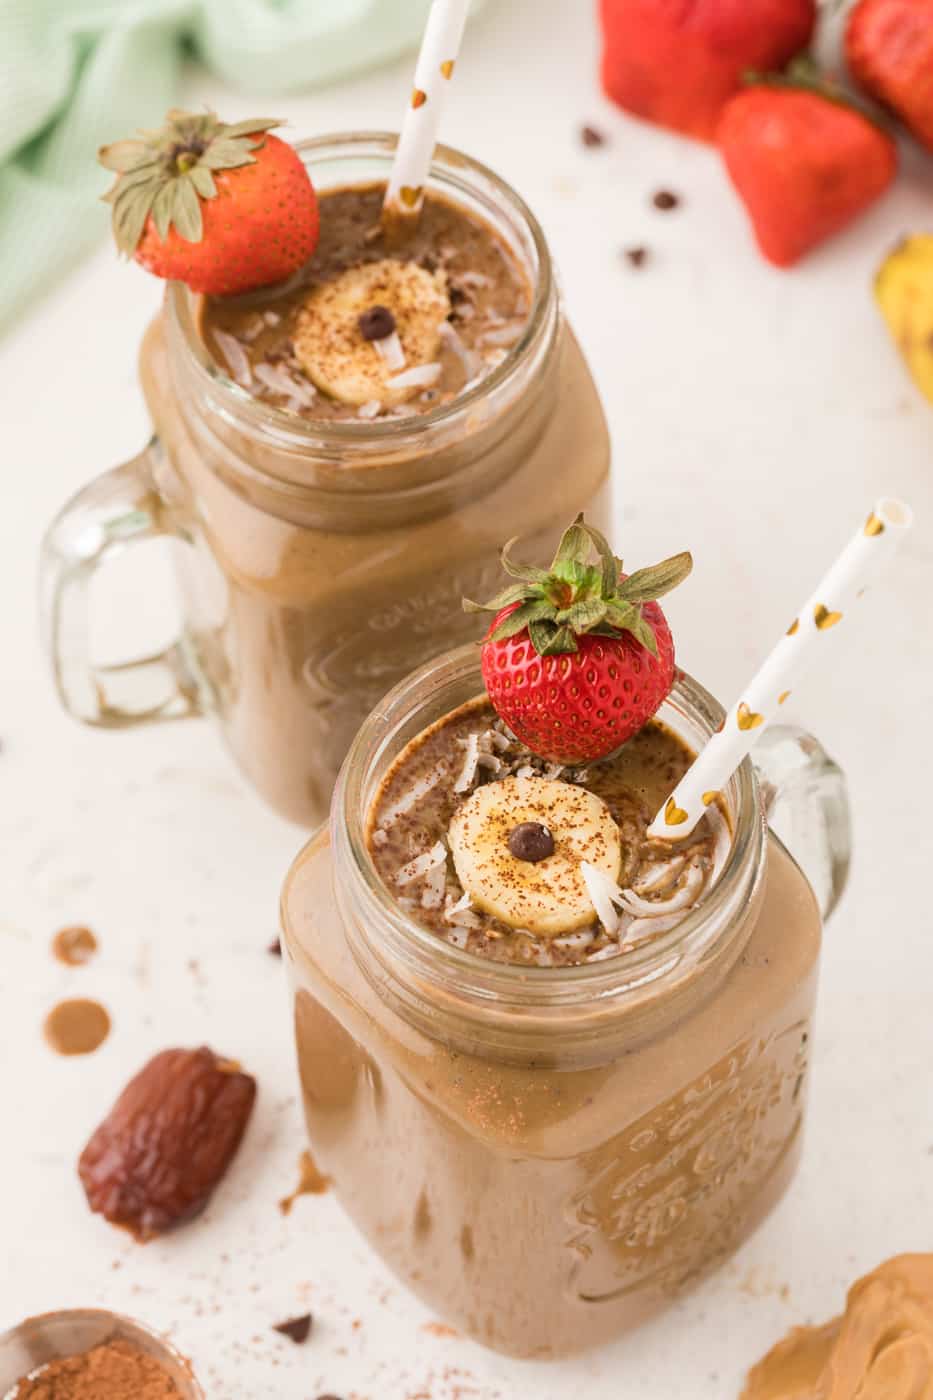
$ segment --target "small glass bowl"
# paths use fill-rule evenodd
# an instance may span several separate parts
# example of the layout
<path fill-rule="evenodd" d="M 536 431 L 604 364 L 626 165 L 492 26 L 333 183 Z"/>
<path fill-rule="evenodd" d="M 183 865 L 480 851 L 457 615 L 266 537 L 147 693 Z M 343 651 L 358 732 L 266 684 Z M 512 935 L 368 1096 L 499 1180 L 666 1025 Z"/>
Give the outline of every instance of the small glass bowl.
<path fill-rule="evenodd" d="M 127 1341 L 156 1360 L 175 1384 L 182 1400 L 205 1400 L 204 1393 L 194 1377 L 189 1363 L 160 1335 L 129 1318 L 103 1309 L 77 1309 L 56 1311 L 29 1318 L 0 1335 L 0 1400 L 10 1395 L 17 1383 L 51 1361 L 82 1353 L 113 1340 Z"/>

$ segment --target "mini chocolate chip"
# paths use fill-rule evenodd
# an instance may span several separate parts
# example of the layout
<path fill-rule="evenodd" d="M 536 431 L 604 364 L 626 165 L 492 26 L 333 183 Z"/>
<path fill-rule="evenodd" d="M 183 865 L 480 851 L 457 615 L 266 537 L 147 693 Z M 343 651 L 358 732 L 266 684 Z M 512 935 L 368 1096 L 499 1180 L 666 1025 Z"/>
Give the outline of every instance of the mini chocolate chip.
<path fill-rule="evenodd" d="M 267 949 L 268 953 L 277 957 L 281 957 L 282 953 L 280 940 L 277 938 L 270 942 Z"/>
<path fill-rule="evenodd" d="M 653 195 L 652 202 L 655 208 L 661 211 L 670 211 L 676 208 L 680 205 L 681 201 L 680 197 L 671 191 L 664 189 L 660 189 Z"/>
<path fill-rule="evenodd" d="M 599 130 L 588 124 L 581 127 L 580 136 L 582 142 L 585 147 L 590 148 L 598 147 L 604 145 L 606 141 L 605 135 Z"/>
<path fill-rule="evenodd" d="M 310 1334 L 312 1325 L 312 1314 L 308 1313 L 288 1320 L 278 1324 L 273 1325 L 273 1330 L 287 1337 L 295 1343 L 300 1344 L 305 1342 Z"/>
<path fill-rule="evenodd" d="M 554 853 L 555 845 L 551 831 L 544 825 L 537 822 L 524 822 L 517 825 L 511 833 L 508 842 L 510 851 L 517 859 L 531 863 L 540 862 Z"/>
<path fill-rule="evenodd" d="M 649 250 L 643 246 L 633 246 L 623 250 L 623 254 L 629 263 L 634 267 L 642 267 L 649 258 Z"/>
<path fill-rule="evenodd" d="M 451 284 L 448 289 L 448 296 L 451 305 L 455 307 L 470 300 L 469 294 L 460 286 L 456 284 Z"/>
<path fill-rule="evenodd" d="M 372 341 L 384 339 L 393 333 L 396 329 L 396 320 L 391 310 L 383 305 L 376 305 L 359 315 L 358 322 L 360 332 L 365 340 Z"/>

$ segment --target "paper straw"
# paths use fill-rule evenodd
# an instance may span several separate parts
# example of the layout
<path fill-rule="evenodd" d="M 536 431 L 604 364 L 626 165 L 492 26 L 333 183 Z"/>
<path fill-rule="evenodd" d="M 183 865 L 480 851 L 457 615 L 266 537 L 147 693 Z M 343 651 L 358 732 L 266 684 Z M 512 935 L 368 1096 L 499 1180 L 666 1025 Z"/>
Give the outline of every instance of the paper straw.
<path fill-rule="evenodd" d="M 690 835 L 703 815 L 790 695 L 791 689 L 818 656 L 826 632 L 847 619 L 851 608 L 879 568 L 890 559 L 912 523 L 912 510 L 900 501 L 886 497 L 879 500 L 863 525 L 831 567 L 751 681 L 647 829 L 650 837 L 677 841 Z"/>
<path fill-rule="evenodd" d="M 383 223 L 385 227 L 416 222 L 421 210 L 425 188 L 435 147 L 443 104 L 459 51 L 470 0 L 433 0 L 415 70 L 414 85 L 398 144 L 383 207 Z"/>

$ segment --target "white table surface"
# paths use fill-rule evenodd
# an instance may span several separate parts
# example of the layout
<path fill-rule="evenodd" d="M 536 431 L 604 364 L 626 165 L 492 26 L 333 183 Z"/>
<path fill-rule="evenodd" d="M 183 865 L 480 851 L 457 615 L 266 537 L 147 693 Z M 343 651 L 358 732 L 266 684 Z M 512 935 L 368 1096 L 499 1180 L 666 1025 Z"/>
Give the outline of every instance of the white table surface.
<path fill-rule="evenodd" d="M 669 606 L 682 662 L 728 700 L 880 491 L 913 501 L 919 522 L 888 582 L 864 600 L 860 626 L 839 635 L 831 665 L 796 691 L 797 710 L 850 772 L 857 852 L 850 890 L 828 931 L 805 1157 L 792 1193 L 734 1261 L 655 1323 L 603 1351 L 560 1364 L 513 1363 L 430 1330 L 431 1316 L 392 1279 L 343 1217 L 333 1196 L 302 1198 L 286 1220 L 276 1203 L 293 1185 L 302 1138 L 282 966 L 265 951 L 276 930 L 278 885 L 302 838 L 253 799 L 205 722 L 113 735 L 78 728 L 58 710 L 40 654 L 32 596 L 39 534 L 59 502 L 99 470 L 135 452 L 147 433 L 135 372 L 136 343 L 160 293 L 155 283 L 104 248 L 0 344 L 5 487 L 0 523 L 2 682 L 0 689 L 0 1121 L 2 1128 L 0 1326 L 52 1306 L 109 1304 L 168 1331 L 193 1359 L 212 1399 L 311 1400 L 323 1391 L 358 1400 L 543 1400 L 736 1396 L 745 1367 L 792 1324 L 833 1314 L 851 1278 L 896 1251 L 933 1247 L 933 1108 L 930 1087 L 933 944 L 928 896 L 931 763 L 926 726 L 933 695 L 929 523 L 933 515 L 933 416 L 893 353 L 870 296 L 871 275 L 885 248 L 903 231 L 933 227 L 932 166 L 913 155 L 895 192 L 854 228 L 791 274 L 760 262 L 714 152 L 626 120 L 598 96 L 591 8 L 561 0 L 500 0 L 472 26 L 459 68 L 444 134 L 512 180 L 542 217 L 562 270 L 567 304 L 607 404 L 615 448 L 619 543 L 634 564 L 690 546 L 697 572 Z M 159 1048 L 204 1042 L 241 1059 L 260 1081 L 259 1104 L 243 1150 L 203 1219 L 142 1249 L 88 1212 L 74 1170 L 79 1149 L 131 1072 Z M 227 115 L 288 115 L 296 135 L 395 123 L 411 68 L 407 62 L 347 85 L 286 101 L 257 94 L 232 99 L 196 70 L 188 74 L 186 100 L 216 100 Z M 122 575 L 136 590 L 104 586 L 100 606 L 110 652 L 127 652 L 171 628 L 167 576 L 158 560 Z M 96 1055 L 65 1061 L 46 1049 L 39 1030 L 46 1009 L 64 994 L 99 996 L 114 1012 L 114 1033 Z M 51 960 L 48 939 L 59 926 L 78 921 L 97 930 L 102 952 L 88 967 L 70 971 Z M 271 1324 L 311 1308 L 316 1318 L 312 1340 L 300 1348 L 270 1332 Z M 607 131 L 607 147 L 584 152 L 576 133 L 586 119 Z M 663 215 L 649 205 L 659 186 L 682 193 L 683 208 Z M 647 244 L 652 260 L 637 272 L 619 258 L 621 244 Z"/>

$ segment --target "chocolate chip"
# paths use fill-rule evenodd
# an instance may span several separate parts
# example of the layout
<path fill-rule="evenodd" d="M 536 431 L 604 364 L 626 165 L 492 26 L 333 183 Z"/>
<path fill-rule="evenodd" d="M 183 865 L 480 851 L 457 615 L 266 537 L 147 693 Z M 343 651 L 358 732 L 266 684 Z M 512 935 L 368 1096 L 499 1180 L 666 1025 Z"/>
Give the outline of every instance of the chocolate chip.
<path fill-rule="evenodd" d="M 676 208 L 680 205 L 681 201 L 680 197 L 671 191 L 664 189 L 656 191 L 652 198 L 652 202 L 655 208 L 661 211 L 670 211 Z"/>
<path fill-rule="evenodd" d="M 649 250 L 643 246 L 634 246 L 623 249 L 623 255 L 632 266 L 637 268 L 643 266 L 649 258 Z"/>
<path fill-rule="evenodd" d="M 277 938 L 270 942 L 267 948 L 268 953 L 277 957 L 281 957 L 282 953 L 280 940 Z"/>
<path fill-rule="evenodd" d="M 552 834 L 546 826 L 537 822 L 522 822 L 515 827 L 509 837 L 509 849 L 517 859 L 531 863 L 540 862 L 554 853 L 555 846 Z"/>
<path fill-rule="evenodd" d="M 580 131 L 580 138 L 584 146 L 588 148 L 598 147 L 604 145 L 606 141 L 605 135 L 599 130 L 588 124 L 583 126 Z"/>
<path fill-rule="evenodd" d="M 396 329 L 396 320 L 390 309 L 382 305 L 375 305 L 360 315 L 358 321 L 360 331 L 364 339 L 368 341 L 382 340 L 392 334 Z"/>
<path fill-rule="evenodd" d="M 312 1325 L 312 1314 L 308 1313 L 274 1325 L 273 1330 L 287 1337 L 295 1343 L 300 1344 L 305 1342 L 310 1334 Z"/>
<path fill-rule="evenodd" d="M 455 307 L 470 300 L 468 293 L 460 286 L 455 284 L 451 284 L 448 289 L 448 296 L 451 305 Z"/>

